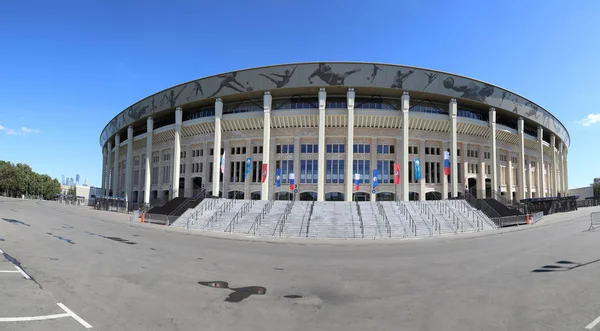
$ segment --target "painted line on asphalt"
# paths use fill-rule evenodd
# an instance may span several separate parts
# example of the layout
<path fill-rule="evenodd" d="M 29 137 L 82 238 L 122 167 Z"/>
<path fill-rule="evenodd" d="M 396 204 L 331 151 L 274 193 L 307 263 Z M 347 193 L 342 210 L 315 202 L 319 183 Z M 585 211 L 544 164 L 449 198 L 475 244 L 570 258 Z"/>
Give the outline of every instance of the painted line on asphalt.
<path fill-rule="evenodd" d="M 591 329 L 597 325 L 599 322 L 600 324 L 600 316 L 598 317 L 593 321 L 584 328 L 586 329 Z"/>
<path fill-rule="evenodd" d="M 28 280 L 31 280 L 31 277 L 26 273 L 25 272 L 23 269 L 18 266 L 15 265 L 15 267 L 18 271 L 19 272 Z"/>
<path fill-rule="evenodd" d="M 20 271 L 16 270 L 0 270 L 0 273 L 17 273 Z"/>
<path fill-rule="evenodd" d="M 4 253 L 0 248 L 0 254 L 3 254 Z"/>
<path fill-rule="evenodd" d="M 67 313 L 63 313 L 59 314 L 47 315 L 42 316 L 20 317 L 16 317 L 0 318 L 0 322 L 20 322 L 37 321 L 55 319 L 59 318 L 70 317 L 71 315 Z"/>
<path fill-rule="evenodd" d="M 85 328 L 90 329 L 92 328 L 92 326 L 80 317 L 77 315 L 63 304 L 61 303 L 57 303 L 66 313 L 77 321 L 85 327 Z"/>

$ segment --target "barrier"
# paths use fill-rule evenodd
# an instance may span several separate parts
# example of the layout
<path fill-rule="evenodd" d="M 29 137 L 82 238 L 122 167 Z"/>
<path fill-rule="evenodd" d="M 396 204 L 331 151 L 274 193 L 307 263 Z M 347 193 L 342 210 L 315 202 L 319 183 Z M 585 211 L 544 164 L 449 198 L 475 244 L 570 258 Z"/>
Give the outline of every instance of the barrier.
<path fill-rule="evenodd" d="M 587 230 L 593 230 L 597 227 L 600 226 L 600 212 L 592 212 L 590 215 L 591 222 L 590 223 L 590 228 Z"/>

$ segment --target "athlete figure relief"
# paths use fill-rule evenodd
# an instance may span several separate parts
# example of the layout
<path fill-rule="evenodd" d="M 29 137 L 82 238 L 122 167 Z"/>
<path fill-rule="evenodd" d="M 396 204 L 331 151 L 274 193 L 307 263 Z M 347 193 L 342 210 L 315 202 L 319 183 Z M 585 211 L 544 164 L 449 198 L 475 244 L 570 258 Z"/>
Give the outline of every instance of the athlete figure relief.
<path fill-rule="evenodd" d="M 360 68 L 348 71 L 342 74 L 337 73 L 333 72 L 331 66 L 324 63 L 319 63 L 317 68 L 308 78 L 310 84 L 314 84 L 312 79 L 316 76 L 320 78 L 324 82 L 329 85 L 344 85 L 344 82 L 347 77 L 361 70 Z"/>
<path fill-rule="evenodd" d="M 128 109 L 128 115 L 131 119 L 135 120 L 139 120 L 142 116 L 142 115 L 146 114 L 147 109 L 151 106 L 147 105 L 141 108 L 141 104 L 136 104 Z"/>
<path fill-rule="evenodd" d="M 444 80 L 443 84 L 446 89 L 451 89 L 455 91 L 464 93 L 459 97 L 475 100 L 480 102 L 484 102 L 486 98 L 492 95 L 494 91 L 494 87 L 487 85 L 479 86 L 472 82 L 468 82 L 467 85 L 455 86 L 453 77 L 448 77 Z"/>
<path fill-rule="evenodd" d="M 198 81 L 194 81 L 194 87 L 191 92 L 187 98 L 188 102 L 194 93 L 196 99 L 197 97 L 198 99 L 198 92 L 200 92 L 201 96 L 205 96 L 204 95 L 200 82 L 197 80 Z"/>
<path fill-rule="evenodd" d="M 430 84 L 434 82 L 438 75 L 438 73 L 425 73 L 425 74 L 428 78 L 428 82 L 426 86 L 425 86 L 423 90 L 425 90 Z"/>
<path fill-rule="evenodd" d="M 222 79 L 218 88 L 214 93 L 208 97 L 212 97 L 219 93 L 223 88 L 228 88 L 233 90 L 237 92 L 244 92 L 243 90 L 245 89 L 244 85 L 238 81 L 237 82 L 236 76 L 237 78 L 237 72 L 232 72 L 232 73 L 216 76 Z M 248 91 L 252 90 L 249 87 Z M 237 84 L 235 85 L 232 84 Z"/>
<path fill-rule="evenodd" d="M 372 83 L 377 75 L 378 71 L 383 71 L 383 69 L 382 69 L 375 64 L 373 64 L 373 70 L 370 77 L 367 77 L 367 80 L 370 80 Z"/>
<path fill-rule="evenodd" d="M 174 89 L 171 89 L 170 94 L 171 95 L 167 95 L 166 92 L 163 96 L 163 100 L 161 100 L 161 106 L 164 101 L 165 98 L 169 103 L 170 105 L 170 107 L 174 107 L 176 103 L 178 98 L 183 91 L 187 86 L 186 84 L 175 96 Z"/>
<path fill-rule="evenodd" d="M 408 77 L 414 73 L 414 70 L 411 70 L 406 73 L 402 73 L 402 71 L 400 70 L 398 70 L 395 77 L 394 78 L 394 83 L 389 87 L 393 88 L 397 88 L 402 89 L 403 87 L 403 83 Z"/>
<path fill-rule="evenodd" d="M 261 74 L 259 75 L 266 78 L 275 84 L 277 88 L 279 88 L 283 87 L 288 84 L 297 67 L 297 65 L 291 72 L 287 69 L 285 70 L 283 75 L 274 73 L 270 73 L 269 75 Z M 281 78 L 279 79 L 281 80 L 277 80 L 269 76 L 273 76 Z"/>

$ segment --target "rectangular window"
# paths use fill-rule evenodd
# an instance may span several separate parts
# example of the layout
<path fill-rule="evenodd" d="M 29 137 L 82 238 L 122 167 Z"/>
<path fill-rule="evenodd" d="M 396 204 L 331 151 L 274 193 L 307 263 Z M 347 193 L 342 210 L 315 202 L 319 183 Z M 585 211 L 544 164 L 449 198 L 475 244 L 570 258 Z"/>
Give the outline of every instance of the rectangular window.
<path fill-rule="evenodd" d="M 364 144 L 364 153 L 370 153 L 370 144 L 366 144 L 365 146 Z"/>
<path fill-rule="evenodd" d="M 339 153 L 345 153 L 345 146 L 344 144 L 340 144 L 339 147 Z"/>
<path fill-rule="evenodd" d="M 258 150 L 257 146 L 253 146 L 253 154 L 257 154 Z"/>
<path fill-rule="evenodd" d="M 290 153 L 294 153 L 294 145 L 292 144 L 291 143 L 288 147 L 288 152 Z"/>
<path fill-rule="evenodd" d="M 385 154 L 389 154 L 389 145 L 383 145 L 383 153 Z"/>
<path fill-rule="evenodd" d="M 314 144 L 313 147 L 313 153 L 318 153 L 318 144 Z"/>
<path fill-rule="evenodd" d="M 237 147 L 236 150 L 236 154 L 241 154 L 241 147 Z"/>
<path fill-rule="evenodd" d="M 199 156 L 203 156 L 203 149 L 200 149 L 200 153 Z"/>
<path fill-rule="evenodd" d="M 409 146 L 408 149 L 408 154 L 413 154 L 413 150 L 412 146 Z"/>
<path fill-rule="evenodd" d="M 419 154 L 418 149 L 418 147 L 416 146 L 412 148 L 414 149 L 413 150 L 414 154 L 418 154 L 417 155 Z"/>
<path fill-rule="evenodd" d="M 279 149 L 279 152 L 277 153 L 282 153 L 287 154 L 288 152 L 288 145 L 281 145 L 283 146 L 278 145 Z"/>
<path fill-rule="evenodd" d="M 306 169 L 307 177 L 306 183 L 312 183 L 313 181 L 313 160 L 307 160 L 306 163 Z"/>
<path fill-rule="evenodd" d="M 367 146 L 360 144 L 362 145 L 358 145 L 358 153 L 365 153 L 365 147 Z"/>
<path fill-rule="evenodd" d="M 208 182 L 212 182 L 213 180 L 213 162 L 209 162 L 209 167 L 208 172 L 209 170 Z"/>
<path fill-rule="evenodd" d="M 313 153 L 313 145 L 307 145 L 307 153 Z"/>
<path fill-rule="evenodd" d="M 313 160 L 313 182 L 315 185 L 318 181 L 318 160 Z"/>
<path fill-rule="evenodd" d="M 276 154 L 280 154 L 282 150 L 281 145 L 276 145 Z"/>
<path fill-rule="evenodd" d="M 414 183 L 413 168 L 413 161 L 409 161 L 409 167 L 408 171 L 409 183 Z"/>
<path fill-rule="evenodd" d="M 391 154 L 395 154 L 395 146 L 393 145 L 389 145 L 389 153 Z"/>
<path fill-rule="evenodd" d="M 328 153 L 332 153 L 332 150 L 333 148 L 331 144 L 327 144 L 326 147 L 326 152 Z"/>
<path fill-rule="evenodd" d="M 242 154 L 246 154 L 246 147 L 242 147 Z"/>
<path fill-rule="evenodd" d="M 381 145 L 377 145 L 377 152 L 378 154 L 382 154 L 383 152 L 383 146 Z"/>
<path fill-rule="evenodd" d="M 307 148 L 305 147 L 307 147 L 306 144 L 302 144 L 301 147 L 301 153 L 306 153 Z"/>
<path fill-rule="evenodd" d="M 340 145 L 336 144 L 333 144 L 332 147 L 332 151 L 333 153 L 337 153 L 339 152 L 338 150 L 338 146 Z"/>
<path fill-rule="evenodd" d="M 431 154 L 429 152 L 429 147 L 425 147 L 425 154 L 427 155 Z"/>
<path fill-rule="evenodd" d="M 358 153 L 358 146 L 359 145 L 355 144 L 353 146 L 353 153 Z"/>
<path fill-rule="evenodd" d="M 214 155 L 214 148 L 210 148 L 210 150 L 209 155 L 212 156 Z"/>
<path fill-rule="evenodd" d="M 338 164 L 338 160 L 332 160 L 332 183 L 337 184 L 338 182 L 338 175 L 339 171 Z M 336 146 L 335 144 L 334 146 Z"/>

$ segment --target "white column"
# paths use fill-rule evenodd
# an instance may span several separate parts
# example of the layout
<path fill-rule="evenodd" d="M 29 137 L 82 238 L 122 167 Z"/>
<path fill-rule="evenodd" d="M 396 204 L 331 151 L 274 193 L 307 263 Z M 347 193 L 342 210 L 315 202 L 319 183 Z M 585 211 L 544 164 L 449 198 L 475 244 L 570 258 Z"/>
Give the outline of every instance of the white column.
<path fill-rule="evenodd" d="M 119 163 L 120 139 L 120 135 L 118 132 L 115 136 L 115 150 L 113 176 L 112 175 L 113 185 L 112 184 L 113 192 L 113 196 L 118 197 L 120 196 L 119 191 L 120 191 L 119 184 L 120 173 L 119 168 Z"/>
<path fill-rule="evenodd" d="M 424 201 L 425 199 L 425 189 L 426 179 L 428 175 L 426 172 L 425 157 L 426 157 L 425 150 L 426 141 L 422 139 L 419 142 L 419 154 L 421 173 L 421 178 L 419 181 L 419 185 L 420 189 L 419 194 L 419 200 Z M 431 168 L 430 171 L 431 173 Z"/>
<path fill-rule="evenodd" d="M 512 156 L 512 152 L 509 150 L 506 151 L 507 155 L 507 189 L 508 201 L 513 201 L 513 194 L 514 176 L 513 167 Z"/>
<path fill-rule="evenodd" d="M 480 163 L 479 166 L 478 191 L 477 198 L 486 198 L 486 173 L 485 175 L 486 166 L 484 154 L 485 150 L 484 145 L 480 145 L 478 154 Z"/>
<path fill-rule="evenodd" d="M 370 141 L 371 147 L 370 161 L 371 165 L 370 174 L 371 182 L 367 183 L 369 192 L 372 192 L 373 188 L 372 187 L 372 173 L 374 169 L 378 169 L 380 178 L 378 178 L 378 186 L 376 189 L 378 192 L 381 187 L 382 183 L 381 177 L 382 179 L 382 173 L 381 173 L 383 169 L 379 169 L 377 165 L 378 156 L 377 149 L 378 142 L 376 136 L 372 136 Z M 376 194 L 370 193 L 370 201 L 375 202 L 376 200 Z"/>
<path fill-rule="evenodd" d="M 568 194 L 569 185 L 568 176 L 568 150 L 565 150 L 564 161 L 564 189 L 566 193 L 567 196 Z"/>
<path fill-rule="evenodd" d="M 552 134 L 551 137 L 551 142 L 550 142 L 552 157 L 551 166 L 552 164 L 551 171 L 551 179 L 552 185 L 551 196 L 557 196 L 557 182 L 558 182 L 557 178 L 558 174 L 557 173 L 557 169 L 556 164 L 557 166 L 556 155 L 556 138 L 554 134 Z"/>
<path fill-rule="evenodd" d="M 463 176 L 463 187 L 462 189 L 466 191 L 468 187 L 468 189 L 470 194 L 474 195 L 475 196 L 471 190 L 471 187 L 469 187 L 469 181 L 468 181 L 470 174 L 470 165 L 469 161 L 467 157 L 467 151 L 471 149 L 471 145 L 465 142 L 461 143 L 462 152 Z"/>
<path fill-rule="evenodd" d="M 251 180 L 252 170 L 248 176 L 246 176 L 246 169 L 245 162 L 247 158 L 251 158 L 252 156 L 252 140 L 247 138 L 246 143 L 246 152 L 244 160 L 244 166 L 243 175 L 246 177 L 243 177 L 244 183 L 244 199 L 246 200 L 250 200 L 251 198 L 250 184 Z M 254 160 L 251 160 L 251 165 L 253 161 Z"/>
<path fill-rule="evenodd" d="M 215 128 L 213 146 L 213 183 L 212 196 L 219 196 L 220 188 L 220 179 L 221 143 L 221 122 L 223 110 L 223 103 L 221 98 L 217 98 L 215 101 Z M 225 176 L 223 176 L 223 180 L 225 180 Z"/>
<path fill-rule="evenodd" d="M 533 189 L 532 189 L 534 181 L 533 179 L 532 168 L 533 170 L 531 156 L 527 156 L 527 163 L 526 167 L 527 171 L 527 183 L 528 189 L 527 198 L 533 198 Z"/>
<path fill-rule="evenodd" d="M 152 117 L 148 117 L 147 122 L 146 148 L 145 166 L 144 191 L 144 204 L 149 204 L 150 200 L 151 184 L 151 176 L 152 168 L 151 164 L 152 156 L 153 132 L 153 121 Z"/>
<path fill-rule="evenodd" d="M 564 187 L 564 165 L 563 148 L 563 144 L 561 141 L 559 144 L 559 156 L 558 163 L 560 173 L 559 178 L 559 192 L 561 192 L 561 196 L 565 196 L 566 194 Z"/>
<path fill-rule="evenodd" d="M 301 145 L 300 138 L 301 137 L 298 136 L 294 137 L 294 153 L 293 166 L 295 177 L 295 185 L 299 188 L 299 192 L 300 192 L 301 187 L 300 186 L 300 178 L 301 174 L 300 169 L 300 157 Z M 352 179 L 349 174 L 345 174 L 345 180 L 350 180 Z M 299 193 L 294 195 L 294 199 L 299 201 Z"/>
<path fill-rule="evenodd" d="M 325 124 L 326 116 L 325 118 L 326 102 L 326 93 L 325 88 L 320 88 L 318 95 L 319 103 L 319 116 L 318 129 L 319 134 L 318 141 L 319 145 L 318 158 L 318 173 L 317 196 L 317 201 L 324 201 L 324 186 L 326 178 L 325 177 L 325 153 L 326 149 L 325 140 Z"/>
<path fill-rule="evenodd" d="M 132 165 L 133 159 L 132 161 L 133 153 L 133 126 L 129 125 L 127 132 L 128 133 L 127 140 L 127 154 L 126 158 L 125 189 L 125 199 L 127 204 L 128 204 L 132 194 L 131 190 L 132 184 Z"/>
<path fill-rule="evenodd" d="M 458 167 L 457 144 L 457 103 L 455 99 L 451 99 L 449 105 L 449 113 L 451 124 L 450 137 L 451 151 L 450 155 L 451 169 L 451 185 L 452 189 L 451 194 L 452 197 L 458 197 L 458 172 L 457 165 Z M 463 155 L 466 155 L 466 150 L 463 150 Z M 464 169 L 465 174 L 468 169 Z M 468 184 L 464 182 L 465 186 Z"/>
<path fill-rule="evenodd" d="M 107 172 L 105 180 L 106 196 L 112 196 L 111 192 L 110 192 L 112 188 L 112 177 L 113 173 L 112 166 L 113 166 L 112 161 L 112 142 L 108 140 L 107 145 Z"/>
<path fill-rule="evenodd" d="M 448 146 L 448 141 L 444 141 L 442 142 L 441 143 L 441 166 L 442 168 L 440 176 L 441 176 L 442 188 L 442 199 L 448 199 L 448 176 L 445 175 L 443 170 L 444 168 L 444 153 L 447 152 Z"/>
<path fill-rule="evenodd" d="M 491 156 L 491 190 L 499 193 L 498 170 L 497 152 L 496 129 L 496 112 L 495 108 L 490 108 L 489 113 L 490 136 Z"/>
<path fill-rule="evenodd" d="M 545 190 L 546 186 L 544 172 L 544 159 L 543 154 L 544 156 L 543 133 L 543 128 L 539 125 L 537 131 L 537 136 L 539 147 L 539 151 L 537 163 L 537 168 L 538 176 L 540 184 L 538 186 L 536 190 L 539 192 L 538 197 L 546 197 Z"/>
<path fill-rule="evenodd" d="M 345 179 L 345 201 L 352 201 L 353 191 L 353 155 L 354 127 L 354 109 L 355 93 L 353 88 L 349 88 L 347 94 L 347 107 L 348 111 L 347 118 L 347 131 L 346 150 L 347 156 L 346 160 Z"/>
<path fill-rule="evenodd" d="M 526 197 L 525 192 L 525 160 L 524 137 L 524 120 L 521 116 L 518 120 L 518 137 L 519 145 L 518 168 L 518 181 L 517 202 Z"/>
<path fill-rule="evenodd" d="M 401 178 L 402 193 L 401 197 L 402 201 L 409 201 L 409 173 L 408 169 L 409 165 L 409 156 L 408 152 L 409 142 L 409 118 L 410 98 L 408 92 L 403 92 L 401 103 L 402 117 L 403 115 L 402 124 L 402 163 L 401 170 L 402 180 Z M 372 146 L 371 151 L 372 153 L 376 152 L 376 146 Z"/>
<path fill-rule="evenodd" d="M 182 108 L 177 106 L 175 113 L 175 119 L 174 140 L 173 155 L 172 188 L 172 194 L 171 199 L 176 198 L 180 196 L 179 188 L 180 174 L 180 167 L 181 161 L 180 157 L 181 151 L 181 137 L 182 115 Z"/>
<path fill-rule="evenodd" d="M 223 178 L 221 188 L 222 193 L 222 197 L 228 198 L 228 193 L 230 192 L 229 187 L 231 183 L 231 163 L 230 142 L 229 140 L 223 140 L 221 147 L 226 155 L 226 159 L 223 168 Z M 219 171 L 221 171 L 220 168 L 220 160 L 219 163 Z"/>
<path fill-rule="evenodd" d="M 102 177 L 101 184 L 103 195 L 107 195 L 106 177 L 107 175 L 107 148 L 103 146 L 102 151 L 103 156 L 102 161 Z"/>
<path fill-rule="evenodd" d="M 400 174 L 401 172 L 400 179 L 401 184 L 397 185 L 394 185 L 394 188 L 395 200 L 400 200 L 400 193 L 398 189 L 400 188 L 398 188 L 402 183 L 403 179 L 402 177 L 402 173 L 408 169 L 402 169 L 402 147 L 402 139 L 398 136 L 397 135 L 395 142 L 395 161 L 396 163 L 401 165 Z"/>
<path fill-rule="evenodd" d="M 269 164 L 271 148 L 270 147 L 270 121 L 271 117 L 272 98 L 269 91 L 264 93 L 263 102 L 264 111 L 263 140 L 263 168 L 266 163 L 267 167 L 267 174 L 265 182 L 262 183 L 261 190 L 261 200 L 270 200 L 269 193 L 269 175 L 271 171 L 271 164 Z M 258 169 L 258 173 L 262 174 L 262 169 Z"/>

